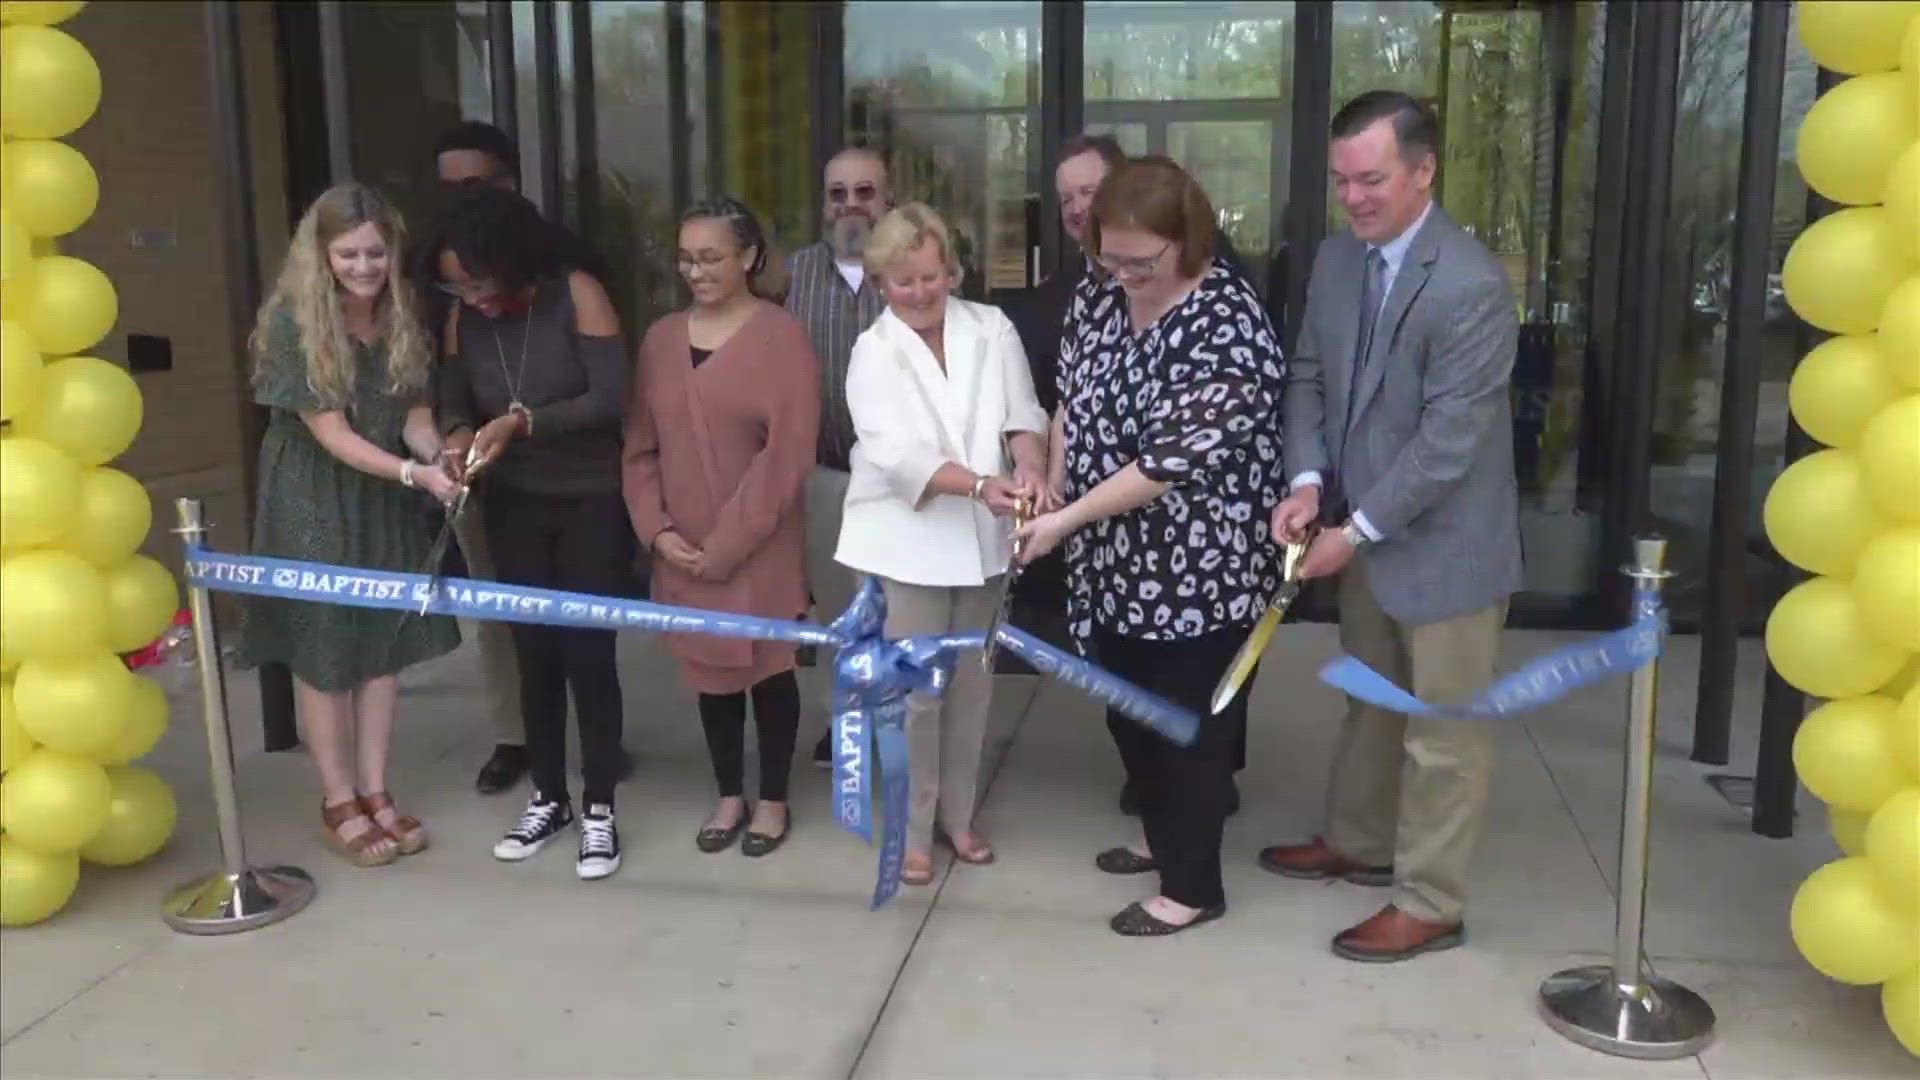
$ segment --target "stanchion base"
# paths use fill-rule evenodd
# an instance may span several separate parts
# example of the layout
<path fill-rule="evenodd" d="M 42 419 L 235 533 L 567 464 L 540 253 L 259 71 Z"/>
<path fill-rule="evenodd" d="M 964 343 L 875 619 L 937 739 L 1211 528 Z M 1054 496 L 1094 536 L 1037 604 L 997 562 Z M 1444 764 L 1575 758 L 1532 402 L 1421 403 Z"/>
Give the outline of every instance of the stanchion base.
<path fill-rule="evenodd" d="M 317 888 L 308 873 L 296 867 L 280 866 L 268 868 L 248 867 L 238 876 L 221 873 L 182 886 L 169 897 L 163 909 L 163 920 L 177 932 L 199 936 L 234 934 L 268 926 L 292 917 L 311 902 Z"/>
<path fill-rule="evenodd" d="M 1712 1007 L 1698 994 L 1669 980 L 1647 975 L 1639 987 L 1624 987 L 1617 982 L 1611 964 L 1569 969 L 1547 977 L 1540 986 L 1539 999 L 1545 1021 L 1563 1036 L 1580 1045 L 1615 1056 L 1651 1060 L 1675 1059 L 1698 1053 L 1712 1042 L 1716 1020 Z"/>

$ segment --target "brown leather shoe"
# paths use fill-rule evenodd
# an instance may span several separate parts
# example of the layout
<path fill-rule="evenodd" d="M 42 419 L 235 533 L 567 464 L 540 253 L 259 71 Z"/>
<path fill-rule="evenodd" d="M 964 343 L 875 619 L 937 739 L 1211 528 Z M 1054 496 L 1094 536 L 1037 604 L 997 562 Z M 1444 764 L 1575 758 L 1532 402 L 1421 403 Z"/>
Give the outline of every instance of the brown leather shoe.
<path fill-rule="evenodd" d="M 1340 933 L 1332 940 L 1332 951 L 1343 958 L 1360 962 L 1387 963 L 1410 959 L 1420 954 L 1453 948 L 1465 943 L 1464 924 L 1427 921 L 1408 914 L 1389 904 L 1369 919 Z"/>
<path fill-rule="evenodd" d="M 1352 883 L 1367 886 L 1387 886 L 1393 883 L 1393 869 L 1391 865 L 1369 867 L 1344 857 L 1329 847 L 1321 837 L 1316 836 L 1309 844 L 1273 846 L 1262 850 L 1258 857 L 1259 865 L 1268 871 L 1288 877 L 1310 880 L 1340 878 Z"/>

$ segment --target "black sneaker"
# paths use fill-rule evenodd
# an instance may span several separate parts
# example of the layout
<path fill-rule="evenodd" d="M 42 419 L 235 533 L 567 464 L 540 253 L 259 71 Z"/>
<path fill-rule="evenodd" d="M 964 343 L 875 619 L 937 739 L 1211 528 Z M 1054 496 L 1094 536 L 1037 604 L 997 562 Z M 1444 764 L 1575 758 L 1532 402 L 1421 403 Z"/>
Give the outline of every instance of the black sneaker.
<path fill-rule="evenodd" d="M 578 877 L 583 880 L 597 880 L 611 876 L 621 866 L 621 850 L 612 807 L 602 803 L 590 804 L 580 820 L 581 835 L 576 869 Z"/>
<path fill-rule="evenodd" d="M 833 768 L 832 731 L 830 726 L 828 732 L 823 735 L 813 750 L 812 763 L 816 768 L 829 769 Z"/>
<path fill-rule="evenodd" d="M 548 799 L 541 793 L 535 792 L 518 822 L 493 848 L 495 858 L 504 861 L 519 861 L 527 859 L 538 853 L 550 840 L 573 822 L 574 818 L 570 803 Z"/>

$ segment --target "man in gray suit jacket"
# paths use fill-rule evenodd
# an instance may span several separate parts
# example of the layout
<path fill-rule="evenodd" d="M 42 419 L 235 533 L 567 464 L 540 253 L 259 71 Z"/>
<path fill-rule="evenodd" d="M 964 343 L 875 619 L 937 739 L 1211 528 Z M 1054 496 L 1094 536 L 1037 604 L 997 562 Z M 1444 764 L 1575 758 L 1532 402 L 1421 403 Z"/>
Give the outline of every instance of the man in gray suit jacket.
<path fill-rule="evenodd" d="M 1330 160 L 1336 193 L 1352 231 L 1323 241 L 1312 268 L 1307 306 L 1283 402 L 1284 445 L 1292 492 L 1273 513 L 1275 535 L 1295 543 L 1324 520 L 1300 567 L 1304 577 L 1338 576 L 1341 639 L 1344 650 L 1430 704 L 1463 702 L 1493 679 L 1509 597 L 1522 583 L 1508 385 L 1517 345 L 1517 305 L 1504 272 L 1488 251 L 1432 202 L 1431 187 L 1438 161 L 1437 122 L 1428 108 L 1404 94 L 1375 90 L 1348 103 L 1333 120 Z M 1354 961 L 1391 961 L 1457 945 L 1464 939 L 1465 879 L 1490 783 L 1493 732 L 1486 722 L 1413 718 L 1350 700 L 1332 763 L 1324 837 L 1262 851 L 1261 866 L 1287 876 L 1393 887 L 1392 901 L 1378 914 L 1334 937 L 1333 951 Z"/>

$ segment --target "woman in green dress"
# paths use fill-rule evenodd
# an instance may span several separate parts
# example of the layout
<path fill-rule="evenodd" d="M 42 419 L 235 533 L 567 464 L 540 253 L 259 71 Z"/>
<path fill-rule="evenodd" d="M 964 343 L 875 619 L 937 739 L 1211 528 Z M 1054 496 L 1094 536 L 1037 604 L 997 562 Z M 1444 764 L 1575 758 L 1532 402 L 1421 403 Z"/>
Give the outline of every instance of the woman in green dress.
<path fill-rule="evenodd" d="M 253 336 L 255 401 L 271 410 L 261 447 L 253 549 L 258 555 L 355 568 L 419 573 L 431 547 L 419 524 L 424 499 L 451 500 L 457 486 L 443 465 L 429 401 L 430 340 L 418 323 L 416 303 L 400 274 L 405 230 L 398 214 L 367 186 L 350 183 L 331 188 L 313 203 L 296 230 L 274 292 L 262 307 Z M 293 672 L 304 735 L 323 787 L 322 820 L 327 845 L 357 866 L 381 865 L 427 846 L 426 829 L 396 808 L 385 779 L 401 669 L 454 651 L 461 638 L 453 618 L 272 598 L 248 597 L 240 645 L 240 666 L 285 663 Z"/>

